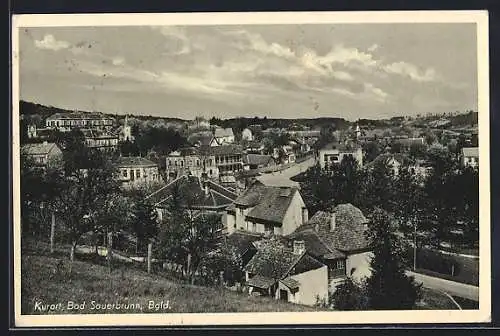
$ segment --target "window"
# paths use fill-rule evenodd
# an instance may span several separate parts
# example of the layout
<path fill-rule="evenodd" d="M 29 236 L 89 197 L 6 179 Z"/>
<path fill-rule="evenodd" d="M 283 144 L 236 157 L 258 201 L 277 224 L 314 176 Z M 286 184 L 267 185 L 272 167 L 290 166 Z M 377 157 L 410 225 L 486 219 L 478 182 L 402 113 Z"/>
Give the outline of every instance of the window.
<path fill-rule="evenodd" d="M 184 163 L 183 161 L 180 161 L 180 166 L 183 167 Z"/>
<path fill-rule="evenodd" d="M 140 170 L 138 168 L 136 171 L 136 177 L 139 178 L 140 178 L 141 174 Z"/>
<path fill-rule="evenodd" d="M 200 160 L 196 160 L 196 165 L 199 166 L 200 166 Z"/>
<path fill-rule="evenodd" d="M 122 171 L 123 177 L 127 177 L 128 176 L 127 172 L 128 173 L 126 169 L 125 169 Z"/>
<path fill-rule="evenodd" d="M 337 260 L 336 263 L 336 269 L 344 269 L 345 267 L 345 261 L 341 259 L 339 260 Z"/>
<path fill-rule="evenodd" d="M 168 165 L 171 166 L 172 165 L 172 161 L 170 160 L 168 160 Z"/>

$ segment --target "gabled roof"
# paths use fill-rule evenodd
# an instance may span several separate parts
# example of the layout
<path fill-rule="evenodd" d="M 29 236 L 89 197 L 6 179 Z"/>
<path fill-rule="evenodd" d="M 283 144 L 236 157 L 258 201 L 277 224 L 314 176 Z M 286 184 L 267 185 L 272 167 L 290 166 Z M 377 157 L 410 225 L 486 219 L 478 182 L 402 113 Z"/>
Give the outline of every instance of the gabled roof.
<path fill-rule="evenodd" d="M 198 132 L 191 134 L 188 138 L 188 142 L 192 144 L 198 144 L 201 146 L 209 146 L 214 138 L 212 133 L 209 131 L 200 131 L 202 132 Z"/>
<path fill-rule="evenodd" d="M 113 119 L 113 118 L 109 116 L 102 113 L 94 112 L 82 112 L 77 111 L 73 112 L 61 113 L 56 113 L 48 117 L 47 120 L 66 119 Z"/>
<path fill-rule="evenodd" d="M 293 250 L 289 248 L 277 241 L 268 240 L 264 245 L 259 248 L 256 253 L 244 268 L 245 271 L 253 274 L 273 279 L 281 279 L 285 278 L 289 275 L 298 274 L 319 268 L 324 266 L 324 264 L 305 253 L 297 254 L 293 253 Z"/>
<path fill-rule="evenodd" d="M 234 232 L 227 236 L 227 244 L 235 248 L 240 254 L 244 254 L 246 251 L 256 247 L 252 243 L 261 239 L 262 239 L 262 234 L 251 233 L 245 231 L 239 230 Z"/>
<path fill-rule="evenodd" d="M 213 183 L 205 183 L 208 187 L 208 194 L 205 192 L 203 184 L 197 177 L 182 175 L 182 176 L 159 189 L 146 197 L 146 199 L 150 199 L 155 206 L 164 207 L 168 205 L 168 201 L 172 198 L 175 188 L 180 192 L 181 203 L 183 206 L 195 209 L 210 208 L 223 210 L 233 202 L 236 197 L 228 192 L 221 193 L 220 191 L 223 187 Z M 215 186 L 219 186 L 216 190 Z"/>
<path fill-rule="evenodd" d="M 462 152 L 463 156 L 470 157 L 479 157 L 479 152 L 478 147 L 464 147 L 463 149 L 462 147 Z"/>
<path fill-rule="evenodd" d="M 290 277 L 287 277 L 287 278 L 280 280 L 280 282 L 290 289 L 295 289 L 299 288 L 300 284 L 300 282 Z"/>
<path fill-rule="evenodd" d="M 234 136 L 234 134 L 232 128 L 216 128 L 214 132 L 214 136 L 217 138 Z"/>
<path fill-rule="evenodd" d="M 369 242 L 365 236 L 367 220 L 360 209 L 349 203 L 339 205 L 334 208 L 335 216 L 335 227 L 333 231 L 330 230 L 330 222 L 332 214 L 330 212 L 318 211 L 308 222 L 297 229 L 290 237 L 300 237 L 299 233 L 307 231 L 314 231 L 328 249 L 332 251 L 337 250 L 341 252 L 349 252 L 366 249 L 370 246 Z"/>
<path fill-rule="evenodd" d="M 242 154 L 243 150 L 242 146 L 234 144 L 226 144 L 228 145 L 224 145 L 212 147 L 208 148 L 208 152 L 213 155 L 229 155 Z"/>
<path fill-rule="evenodd" d="M 408 163 L 410 162 L 410 158 L 406 155 L 399 153 L 384 153 L 379 155 L 373 160 L 365 165 L 366 168 L 374 167 L 384 162 L 389 163 L 393 158 L 397 163 L 402 164 Z"/>
<path fill-rule="evenodd" d="M 27 144 L 22 146 L 22 152 L 26 153 L 28 155 L 44 155 L 49 153 L 58 146 L 56 143 L 49 143 L 45 142 L 43 143 L 39 143 Z"/>
<path fill-rule="evenodd" d="M 237 198 L 234 202 L 238 205 L 246 207 L 255 207 L 248 213 L 247 217 L 256 220 L 281 224 L 293 198 L 298 189 L 293 187 L 280 187 L 266 186 L 259 182 L 255 182 L 245 193 Z"/>
<path fill-rule="evenodd" d="M 116 166 L 119 167 L 152 167 L 157 166 L 157 164 L 145 158 L 141 157 L 119 157 L 117 160 Z"/>
<path fill-rule="evenodd" d="M 243 161 L 245 164 L 254 165 L 267 165 L 271 162 L 275 162 L 272 156 L 270 155 L 252 154 L 248 154 L 244 156 L 243 157 Z"/>

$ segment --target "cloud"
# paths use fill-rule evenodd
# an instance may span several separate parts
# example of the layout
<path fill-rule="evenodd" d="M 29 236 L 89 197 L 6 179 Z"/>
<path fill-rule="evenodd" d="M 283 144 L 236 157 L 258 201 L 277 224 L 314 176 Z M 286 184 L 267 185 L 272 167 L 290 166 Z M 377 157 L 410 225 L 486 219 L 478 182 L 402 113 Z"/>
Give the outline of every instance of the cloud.
<path fill-rule="evenodd" d="M 112 64 L 116 66 L 124 65 L 125 63 L 125 59 L 122 57 L 116 57 L 112 59 Z"/>
<path fill-rule="evenodd" d="M 35 40 L 34 43 L 37 48 L 42 49 L 51 50 L 58 51 L 56 50 L 66 49 L 70 47 L 70 43 L 69 43 L 65 41 L 60 41 L 56 40 L 54 36 L 50 34 L 46 34 L 42 40 Z"/>
<path fill-rule="evenodd" d="M 374 44 L 370 46 L 367 50 L 371 53 L 375 51 L 379 48 L 379 45 L 378 44 Z"/>
<path fill-rule="evenodd" d="M 413 65 L 413 64 L 401 61 L 402 62 L 397 62 L 389 64 L 384 66 L 384 70 L 389 73 L 394 74 L 402 75 L 403 76 L 407 76 L 413 80 L 420 82 L 429 82 L 437 80 L 437 76 L 436 72 L 433 68 L 429 68 L 424 71 L 420 71 L 417 66 Z"/>

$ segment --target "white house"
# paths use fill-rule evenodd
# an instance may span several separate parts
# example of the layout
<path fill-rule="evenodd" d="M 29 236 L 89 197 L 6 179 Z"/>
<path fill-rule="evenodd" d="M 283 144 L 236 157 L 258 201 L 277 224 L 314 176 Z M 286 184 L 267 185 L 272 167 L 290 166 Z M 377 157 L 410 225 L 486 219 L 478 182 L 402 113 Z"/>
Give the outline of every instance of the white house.
<path fill-rule="evenodd" d="M 350 156 L 354 158 L 358 163 L 361 168 L 363 165 L 363 155 L 361 147 L 360 147 L 355 144 L 331 143 L 319 150 L 319 163 L 322 169 L 328 170 L 332 165 L 336 164 L 340 164 L 344 158 Z"/>
<path fill-rule="evenodd" d="M 159 173 L 157 164 L 143 157 L 119 157 L 116 163 L 116 166 L 119 172 L 119 180 L 124 188 L 135 187 L 145 185 L 152 185 L 161 182 L 161 177 Z"/>
<path fill-rule="evenodd" d="M 61 164 L 63 155 L 61 148 L 55 143 L 44 142 L 42 143 L 35 143 L 23 145 L 21 148 L 21 153 L 25 155 L 32 160 L 34 165 L 42 168 L 49 167 L 55 167 Z"/>
<path fill-rule="evenodd" d="M 464 147 L 463 149 L 462 147 L 461 159 L 462 165 L 471 167 L 476 168 L 479 166 L 479 148 L 477 147 Z"/>
<path fill-rule="evenodd" d="M 268 235 L 287 235 L 291 233 L 308 220 L 308 211 L 298 189 L 294 187 L 285 187 L 267 186 L 259 181 L 255 181 L 248 189 L 235 200 L 233 204 L 226 209 L 226 228 L 229 233 L 239 230 L 251 232 L 262 233 Z"/>
<path fill-rule="evenodd" d="M 301 226 L 294 232 L 290 235 L 286 237 L 290 243 L 298 241 L 304 242 L 306 251 L 311 255 L 328 266 L 328 275 L 330 288 L 333 292 L 339 284 L 343 283 L 346 277 L 350 277 L 354 280 L 360 280 L 370 275 L 370 261 L 373 255 L 371 251 L 371 247 L 369 242 L 365 236 L 368 221 L 363 214 L 360 209 L 349 203 L 347 204 L 341 204 L 335 207 L 332 212 L 319 211 L 305 224 Z"/>
<path fill-rule="evenodd" d="M 277 299 L 298 304 L 313 306 L 320 300 L 328 301 L 328 271 L 327 266 L 308 254 L 304 248 L 303 244 L 298 243 L 291 248 L 282 244 L 279 240 L 272 238 L 253 242 L 253 245 L 257 247 L 257 251 L 244 268 L 246 284 L 249 289 L 250 294 L 257 293 L 260 295 L 273 297 Z"/>
<path fill-rule="evenodd" d="M 216 128 L 214 131 L 214 137 L 218 144 L 221 145 L 226 144 L 230 144 L 234 143 L 235 139 L 234 134 L 232 128 Z"/>
<path fill-rule="evenodd" d="M 254 139 L 252 132 L 249 128 L 245 128 L 242 132 L 242 140 L 247 141 L 253 141 Z"/>

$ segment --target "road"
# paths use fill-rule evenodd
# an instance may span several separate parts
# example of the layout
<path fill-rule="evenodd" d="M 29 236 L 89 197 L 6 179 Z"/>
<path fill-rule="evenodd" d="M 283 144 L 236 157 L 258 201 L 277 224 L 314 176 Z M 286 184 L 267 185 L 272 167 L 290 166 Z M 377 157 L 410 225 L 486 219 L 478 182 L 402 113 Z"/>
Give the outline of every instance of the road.
<path fill-rule="evenodd" d="M 281 171 L 271 173 L 263 174 L 257 177 L 259 181 L 266 185 L 273 186 L 292 186 L 299 187 L 299 183 L 294 181 L 290 180 L 291 177 L 295 176 L 311 167 L 315 165 L 315 161 L 314 156 L 304 161 L 296 164 L 288 168 Z"/>
<path fill-rule="evenodd" d="M 418 273 L 407 271 L 407 275 L 414 277 L 417 282 L 422 283 L 424 287 L 448 293 L 449 295 L 456 296 L 476 301 L 479 301 L 479 287 L 447 280 L 435 277 L 425 275 Z"/>

